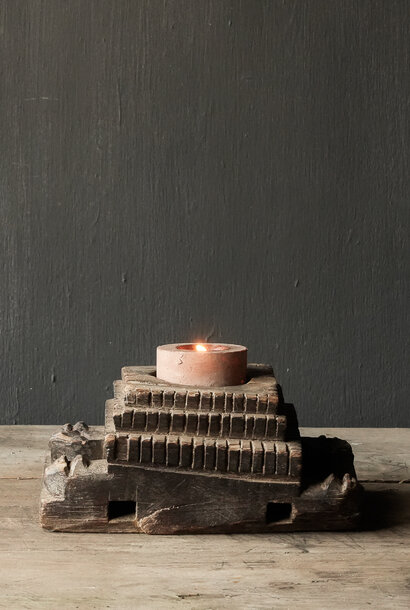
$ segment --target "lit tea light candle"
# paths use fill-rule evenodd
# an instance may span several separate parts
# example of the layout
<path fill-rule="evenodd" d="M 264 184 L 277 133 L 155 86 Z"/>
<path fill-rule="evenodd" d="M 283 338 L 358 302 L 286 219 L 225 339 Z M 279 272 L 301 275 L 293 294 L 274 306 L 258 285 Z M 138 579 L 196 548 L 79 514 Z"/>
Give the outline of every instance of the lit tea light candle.
<path fill-rule="evenodd" d="M 247 348 L 239 345 L 216 343 L 189 343 L 187 344 L 170 344 L 157 347 L 157 377 L 168 383 L 201 387 L 218 387 L 239 385 L 245 383 L 247 366 Z"/>
<path fill-rule="evenodd" d="M 195 347 L 196 350 L 199 351 L 207 351 L 207 349 L 204 345 L 200 344 L 196 344 Z"/>

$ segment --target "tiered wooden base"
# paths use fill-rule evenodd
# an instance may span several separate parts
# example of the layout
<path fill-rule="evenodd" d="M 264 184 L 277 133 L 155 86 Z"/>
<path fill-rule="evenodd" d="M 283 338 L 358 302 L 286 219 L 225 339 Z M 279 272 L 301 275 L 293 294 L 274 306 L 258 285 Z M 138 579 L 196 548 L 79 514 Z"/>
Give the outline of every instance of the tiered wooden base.
<path fill-rule="evenodd" d="M 83 424 L 67 425 L 50 440 L 51 455 L 46 465 L 41 501 L 41 522 L 44 528 L 60 531 L 114 532 L 141 532 L 153 534 L 287 531 L 356 528 L 359 522 L 362 488 L 356 481 L 351 448 L 344 440 L 323 438 L 300 438 L 294 408 L 282 402 L 271 368 L 252 364 L 248 370 L 249 381 L 242 386 L 213 390 L 172 387 L 157 379 L 153 367 L 126 367 L 121 382 L 115 382 L 115 398 L 107 403 L 105 436 Z"/>

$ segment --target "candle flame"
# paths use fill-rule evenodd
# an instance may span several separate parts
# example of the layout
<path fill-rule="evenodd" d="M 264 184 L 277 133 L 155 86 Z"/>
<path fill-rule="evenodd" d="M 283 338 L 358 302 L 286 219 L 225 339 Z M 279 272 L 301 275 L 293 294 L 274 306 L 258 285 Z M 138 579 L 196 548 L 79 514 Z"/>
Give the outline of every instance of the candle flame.
<path fill-rule="evenodd" d="M 198 351 L 202 352 L 207 351 L 207 349 L 204 345 L 200 344 L 196 344 L 195 347 L 196 351 Z"/>

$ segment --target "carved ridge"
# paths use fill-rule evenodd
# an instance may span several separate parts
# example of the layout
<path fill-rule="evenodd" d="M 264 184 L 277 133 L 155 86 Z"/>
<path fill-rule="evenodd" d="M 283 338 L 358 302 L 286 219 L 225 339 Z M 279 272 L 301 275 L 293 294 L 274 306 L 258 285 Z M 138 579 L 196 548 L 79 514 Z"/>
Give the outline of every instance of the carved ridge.
<path fill-rule="evenodd" d="M 167 408 L 207 411 L 228 412 L 241 412 L 271 414 L 277 414 L 279 399 L 277 392 L 263 393 L 231 392 L 199 390 L 183 390 L 177 391 L 171 390 L 154 388 L 126 388 L 123 400 L 125 405 L 130 407 Z"/>
<path fill-rule="evenodd" d="M 170 435 L 144 434 L 131 434 L 127 435 L 109 435 L 106 439 L 106 450 L 107 458 L 110 463 L 120 463 L 137 464 L 212 471 L 238 473 L 248 473 L 271 477 L 299 479 L 302 465 L 301 447 L 299 442 L 293 441 L 289 443 L 282 441 L 266 441 L 242 439 L 206 438 Z"/>
<path fill-rule="evenodd" d="M 116 430 L 120 430 L 159 433 L 177 433 L 195 436 L 219 436 L 229 438 L 269 439 L 285 440 L 287 424 L 287 418 L 283 415 L 265 414 L 238 412 L 188 411 L 179 409 L 169 410 L 164 410 L 145 408 L 123 409 L 113 413 L 114 426 Z"/>

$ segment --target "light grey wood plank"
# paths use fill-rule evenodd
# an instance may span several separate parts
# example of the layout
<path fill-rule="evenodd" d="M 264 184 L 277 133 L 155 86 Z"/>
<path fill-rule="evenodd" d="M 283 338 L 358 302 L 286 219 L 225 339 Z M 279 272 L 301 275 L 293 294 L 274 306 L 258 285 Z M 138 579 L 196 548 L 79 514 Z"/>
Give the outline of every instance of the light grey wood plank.
<path fill-rule="evenodd" d="M 45 456 L 48 451 L 48 442 L 51 435 L 59 426 L 0 426 L 0 478 L 41 478 Z"/>
<path fill-rule="evenodd" d="M 38 500 L 40 480 L 0 480 L 0 563 L 0 607 L 25 608 L 148 608 L 169 609 L 186 607 L 195 609 L 302 608 L 407 608 L 410 601 L 408 583 L 408 567 L 410 559 L 410 486 L 405 484 L 366 484 L 366 490 L 371 493 L 371 507 L 374 512 L 385 511 L 387 516 L 386 527 L 370 531 L 342 533 L 309 533 L 269 535 L 169 536 L 122 535 L 57 534 L 42 530 L 37 523 Z"/>
<path fill-rule="evenodd" d="M 174 536 L 55 534 L 42 530 L 38 523 L 38 508 L 43 458 L 47 449 L 48 438 L 55 427 L 30 426 L 0 427 L 0 607 L 31 608 L 173 608 L 217 609 L 222 608 L 369 608 L 405 608 L 409 607 L 408 567 L 410 560 L 410 484 L 366 483 L 367 511 L 372 516 L 374 529 L 362 532 L 178 537 Z M 302 429 L 304 435 L 326 434 L 345 438 L 353 443 L 360 477 L 392 479 L 406 471 L 408 460 L 409 430 L 330 429 L 309 429 Z"/>

